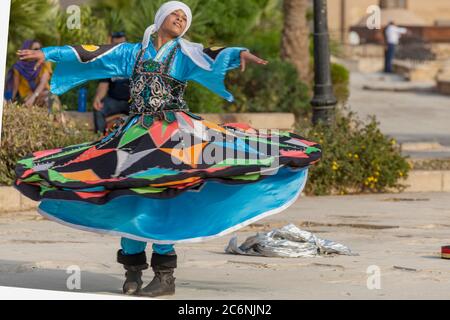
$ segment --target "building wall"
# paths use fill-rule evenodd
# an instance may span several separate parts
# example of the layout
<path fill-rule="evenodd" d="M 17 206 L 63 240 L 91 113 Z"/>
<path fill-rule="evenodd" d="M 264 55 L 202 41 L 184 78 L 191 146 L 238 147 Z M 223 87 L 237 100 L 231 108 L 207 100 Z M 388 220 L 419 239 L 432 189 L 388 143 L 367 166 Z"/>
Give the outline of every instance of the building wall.
<path fill-rule="evenodd" d="M 435 21 L 440 19 L 450 21 L 450 0 L 409 0 L 408 5 L 408 9 L 412 11 L 425 20 L 428 24 L 433 25 Z"/>
<path fill-rule="evenodd" d="M 328 0 L 328 5 L 329 27 L 331 36 L 336 39 L 340 39 L 342 26 L 346 30 L 344 35 L 346 40 L 348 28 L 359 22 L 366 14 L 367 8 L 372 5 L 379 5 L 379 0 Z M 450 0 L 407 0 L 407 6 L 409 10 L 422 19 L 429 25 L 434 25 L 436 20 L 441 20 L 450 21 Z M 342 3 L 345 2 L 345 13 L 344 11 L 345 21 L 342 25 Z"/>

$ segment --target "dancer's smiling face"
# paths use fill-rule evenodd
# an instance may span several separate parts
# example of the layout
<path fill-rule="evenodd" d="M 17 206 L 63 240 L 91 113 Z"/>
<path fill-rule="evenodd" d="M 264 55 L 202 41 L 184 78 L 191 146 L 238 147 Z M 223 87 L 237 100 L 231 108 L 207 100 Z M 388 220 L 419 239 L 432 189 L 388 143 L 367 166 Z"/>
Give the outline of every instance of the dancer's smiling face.
<path fill-rule="evenodd" d="M 187 17 L 183 10 L 176 10 L 166 17 L 160 29 L 166 33 L 174 38 L 179 37 L 184 31 L 187 25 Z"/>

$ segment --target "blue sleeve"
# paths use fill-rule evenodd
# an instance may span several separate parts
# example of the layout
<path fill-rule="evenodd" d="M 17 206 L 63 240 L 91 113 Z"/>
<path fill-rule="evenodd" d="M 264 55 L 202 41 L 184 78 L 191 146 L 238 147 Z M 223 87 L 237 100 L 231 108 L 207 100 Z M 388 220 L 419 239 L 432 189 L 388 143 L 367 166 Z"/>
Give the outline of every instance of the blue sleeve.
<path fill-rule="evenodd" d="M 211 54 L 207 55 L 208 59 L 211 63 L 211 71 L 206 70 L 198 66 L 190 59 L 186 57 L 187 63 L 184 76 L 185 80 L 191 80 L 200 84 L 230 102 L 234 102 L 234 97 L 226 88 L 224 83 L 227 72 L 233 69 L 240 67 L 240 55 L 241 51 L 248 51 L 248 48 L 238 47 L 230 47 L 226 48 L 218 48 L 219 54 Z M 205 51 L 211 49 L 206 49 Z"/>
<path fill-rule="evenodd" d="M 130 77 L 132 73 L 136 57 L 141 47 L 141 44 L 122 43 L 117 45 L 85 46 L 73 46 L 47 47 L 42 49 L 46 59 L 57 64 L 51 80 L 51 92 L 57 95 L 60 95 L 75 87 L 83 84 L 91 80 L 102 79 L 116 77 Z"/>

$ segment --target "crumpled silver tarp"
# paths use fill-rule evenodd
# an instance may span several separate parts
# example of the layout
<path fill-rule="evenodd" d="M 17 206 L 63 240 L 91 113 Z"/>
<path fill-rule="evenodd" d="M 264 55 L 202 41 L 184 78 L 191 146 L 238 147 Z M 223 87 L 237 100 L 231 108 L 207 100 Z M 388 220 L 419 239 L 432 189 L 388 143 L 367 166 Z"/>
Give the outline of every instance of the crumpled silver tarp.
<path fill-rule="evenodd" d="M 314 257 L 322 255 L 336 254 L 353 256 L 354 255 L 349 248 L 339 243 L 329 240 L 320 239 L 310 232 L 300 229 L 292 223 L 279 229 L 275 229 L 266 233 L 258 233 L 254 236 L 248 237 L 239 247 L 237 236 L 233 236 L 225 250 L 226 253 L 235 254 L 274 257 L 290 257 L 294 258 L 303 257 Z"/>

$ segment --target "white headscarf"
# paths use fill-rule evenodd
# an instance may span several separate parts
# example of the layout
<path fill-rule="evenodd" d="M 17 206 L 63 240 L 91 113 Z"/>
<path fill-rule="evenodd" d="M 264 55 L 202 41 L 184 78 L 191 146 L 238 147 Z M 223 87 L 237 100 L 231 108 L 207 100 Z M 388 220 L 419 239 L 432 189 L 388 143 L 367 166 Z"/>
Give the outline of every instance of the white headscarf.
<path fill-rule="evenodd" d="M 170 1 L 163 4 L 158 10 L 155 16 L 154 24 L 148 27 L 145 32 L 142 43 L 143 48 L 146 49 L 150 42 L 150 38 L 153 33 L 157 32 L 167 17 L 173 12 L 177 10 L 181 10 L 187 15 L 187 22 L 186 27 L 182 34 L 178 37 L 182 52 L 190 58 L 198 66 L 206 70 L 211 70 L 210 63 L 205 57 L 203 52 L 204 46 L 198 43 L 194 43 L 182 38 L 191 26 L 192 20 L 192 13 L 190 7 L 179 1 Z"/>

